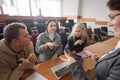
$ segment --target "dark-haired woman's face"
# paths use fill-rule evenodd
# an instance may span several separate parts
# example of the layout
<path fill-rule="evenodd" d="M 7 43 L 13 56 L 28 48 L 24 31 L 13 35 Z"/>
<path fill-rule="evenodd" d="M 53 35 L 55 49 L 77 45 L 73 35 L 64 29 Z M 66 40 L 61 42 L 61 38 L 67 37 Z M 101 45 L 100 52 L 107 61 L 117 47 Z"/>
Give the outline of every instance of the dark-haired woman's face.
<path fill-rule="evenodd" d="M 53 33 L 56 31 L 57 26 L 55 22 L 53 21 L 49 22 L 49 23 L 47 27 L 48 32 Z"/>
<path fill-rule="evenodd" d="M 109 10 L 108 16 L 109 18 L 109 26 L 112 26 L 115 32 L 120 35 L 120 11 L 116 10 Z"/>

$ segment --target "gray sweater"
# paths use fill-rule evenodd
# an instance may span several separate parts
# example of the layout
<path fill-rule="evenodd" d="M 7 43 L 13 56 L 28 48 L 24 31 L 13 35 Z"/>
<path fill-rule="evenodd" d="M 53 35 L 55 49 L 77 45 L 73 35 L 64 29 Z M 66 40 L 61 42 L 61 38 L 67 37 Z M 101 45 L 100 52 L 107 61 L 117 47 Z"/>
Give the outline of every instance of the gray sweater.
<path fill-rule="evenodd" d="M 37 37 L 36 45 L 35 50 L 36 48 L 36 52 L 39 54 L 38 58 L 38 62 L 42 62 L 48 60 L 54 56 L 54 54 L 56 54 L 61 55 L 63 53 L 63 49 L 62 51 L 63 47 L 61 42 L 61 38 L 59 34 L 57 33 L 56 32 L 53 40 L 53 41 L 49 38 L 49 35 L 47 31 L 42 33 Z M 49 42 L 56 42 L 58 45 L 57 47 L 56 45 L 54 49 L 50 49 L 49 47 L 45 50 L 43 50 L 44 43 L 45 44 Z"/>

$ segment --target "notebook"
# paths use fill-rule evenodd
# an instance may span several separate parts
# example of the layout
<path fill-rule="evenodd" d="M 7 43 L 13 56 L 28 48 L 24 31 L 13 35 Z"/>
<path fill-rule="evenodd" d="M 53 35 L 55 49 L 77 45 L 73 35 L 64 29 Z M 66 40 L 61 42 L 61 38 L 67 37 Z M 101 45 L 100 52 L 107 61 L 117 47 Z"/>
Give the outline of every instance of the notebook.
<path fill-rule="evenodd" d="M 76 54 L 77 55 L 82 57 L 83 58 L 90 57 L 93 53 L 88 50 L 84 50 Z"/>
<path fill-rule="evenodd" d="M 63 62 L 50 68 L 52 72 L 58 80 L 63 76 L 69 72 L 71 71 L 67 68 L 66 67 L 66 62 Z"/>
<path fill-rule="evenodd" d="M 24 80 L 49 80 L 47 78 L 37 72 L 35 72 L 26 79 Z"/>

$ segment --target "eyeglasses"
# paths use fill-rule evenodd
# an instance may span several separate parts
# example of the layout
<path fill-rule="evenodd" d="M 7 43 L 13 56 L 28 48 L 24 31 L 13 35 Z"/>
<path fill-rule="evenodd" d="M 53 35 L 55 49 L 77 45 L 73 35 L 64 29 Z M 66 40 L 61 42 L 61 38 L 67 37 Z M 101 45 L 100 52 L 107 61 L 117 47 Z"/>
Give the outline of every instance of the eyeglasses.
<path fill-rule="evenodd" d="M 113 15 L 108 15 L 110 19 L 111 20 L 116 19 L 114 18 L 120 15 L 120 13 Z"/>

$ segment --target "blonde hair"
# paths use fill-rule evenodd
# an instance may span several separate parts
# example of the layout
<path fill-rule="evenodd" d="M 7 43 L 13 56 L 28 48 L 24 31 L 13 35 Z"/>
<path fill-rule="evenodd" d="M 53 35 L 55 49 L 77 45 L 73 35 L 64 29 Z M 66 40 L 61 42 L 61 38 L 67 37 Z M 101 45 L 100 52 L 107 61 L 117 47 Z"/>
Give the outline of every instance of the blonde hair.
<path fill-rule="evenodd" d="M 83 38 L 88 37 L 87 34 L 85 26 L 83 22 L 78 22 L 75 24 L 74 25 L 70 34 L 68 37 L 68 39 L 72 39 L 75 40 L 75 32 L 76 28 L 80 28 L 82 32 L 81 37 L 81 38 L 84 42 L 85 39 Z"/>

